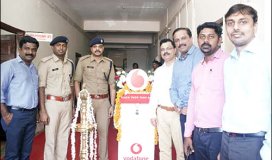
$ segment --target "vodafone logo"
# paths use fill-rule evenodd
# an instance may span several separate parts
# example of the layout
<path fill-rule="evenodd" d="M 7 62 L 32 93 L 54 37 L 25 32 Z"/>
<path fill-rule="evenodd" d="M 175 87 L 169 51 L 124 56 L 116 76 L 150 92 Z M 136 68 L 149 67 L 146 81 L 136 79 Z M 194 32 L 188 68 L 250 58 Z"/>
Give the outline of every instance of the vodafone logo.
<path fill-rule="evenodd" d="M 145 71 L 141 69 L 134 69 L 130 71 L 126 78 L 126 82 L 129 88 L 134 91 L 146 89 L 144 88 L 147 86 L 148 82 L 148 77 Z"/>
<path fill-rule="evenodd" d="M 137 143 L 135 143 L 131 145 L 130 149 L 133 154 L 137 154 L 141 153 L 142 149 L 142 146 L 139 144 Z"/>

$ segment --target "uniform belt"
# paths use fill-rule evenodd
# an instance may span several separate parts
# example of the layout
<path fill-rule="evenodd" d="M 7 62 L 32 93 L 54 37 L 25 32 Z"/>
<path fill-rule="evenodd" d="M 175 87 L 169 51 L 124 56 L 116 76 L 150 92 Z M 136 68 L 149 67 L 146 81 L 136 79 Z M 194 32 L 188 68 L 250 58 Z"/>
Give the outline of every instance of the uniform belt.
<path fill-rule="evenodd" d="M 170 107 L 166 106 L 158 105 L 158 107 L 167 111 L 175 111 L 175 107 Z"/>
<path fill-rule="evenodd" d="M 28 111 L 28 112 L 32 111 L 36 111 L 37 109 L 38 108 L 34 108 L 28 109 L 14 106 L 12 106 L 11 109 L 14 110 L 23 112 Z"/>
<path fill-rule="evenodd" d="M 262 131 L 255 133 L 238 133 L 228 132 L 224 131 L 224 135 L 225 134 L 229 137 L 264 137 L 266 133 L 267 132 Z"/>
<path fill-rule="evenodd" d="M 70 95 L 64 97 L 60 96 L 46 95 L 46 99 L 50 100 L 61 101 L 62 102 L 70 100 L 72 96 L 71 97 L 71 93 Z"/>
<path fill-rule="evenodd" d="M 107 94 L 90 94 L 90 97 L 93 99 L 102 99 L 107 98 L 110 96 Z"/>
<path fill-rule="evenodd" d="M 213 128 L 205 128 L 195 127 L 195 130 L 198 130 L 200 132 L 210 133 L 215 132 L 221 132 L 224 131 L 220 128 L 215 128 L 217 127 Z"/>

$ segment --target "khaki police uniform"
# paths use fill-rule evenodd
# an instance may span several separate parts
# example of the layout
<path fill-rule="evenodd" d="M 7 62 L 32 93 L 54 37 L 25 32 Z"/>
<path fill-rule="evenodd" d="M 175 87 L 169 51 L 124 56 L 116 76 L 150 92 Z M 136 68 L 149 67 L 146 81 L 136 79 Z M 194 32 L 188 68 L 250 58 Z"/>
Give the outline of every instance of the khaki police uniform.
<path fill-rule="evenodd" d="M 80 58 L 77 65 L 74 80 L 86 85 L 86 88 L 90 94 L 92 99 L 92 103 L 94 110 L 94 114 L 97 124 L 98 128 L 99 142 L 99 151 L 98 149 L 100 160 L 108 160 L 108 135 L 109 119 L 108 117 L 109 109 L 111 105 L 109 101 L 109 85 L 114 84 L 115 80 L 114 78 L 115 74 L 112 62 L 112 60 L 104 57 L 98 62 L 94 59 L 93 55 L 88 55 Z"/>
<path fill-rule="evenodd" d="M 73 86 L 73 68 L 74 70 L 73 62 L 67 58 L 67 55 L 65 56 L 64 61 L 60 60 L 57 56 L 53 55 L 43 58 L 39 64 L 38 68 L 39 78 L 39 87 L 45 87 L 45 107 L 47 112 L 50 119 L 49 124 L 45 126 L 45 137 L 46 139 L 44 151 L 44 160 L 62 160 L 66 159 L 68 142 L 70 127 L 70 123 L 72 119 L 72 95 L 71 86 Z"/>

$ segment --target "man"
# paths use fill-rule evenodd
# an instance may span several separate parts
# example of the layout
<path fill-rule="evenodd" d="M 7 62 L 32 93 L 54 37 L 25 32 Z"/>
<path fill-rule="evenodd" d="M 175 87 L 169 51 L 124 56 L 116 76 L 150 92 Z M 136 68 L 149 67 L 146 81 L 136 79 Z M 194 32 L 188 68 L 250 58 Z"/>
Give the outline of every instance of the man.
<path fill-rule="evenodd" d="M 222 132 L 221 125 L 222 113 L 224 102 L 224 91 L 223 70 L 224 62 L 227 56 L 220 48 L 222 40 L 222 29 L 220 25 L 214 22 L 206 22 L 197 27 L 198 46 L 204 54 L 204 58 L 194 69 L 192 73 L 192 85 L 188 104 L 187 119 L 185 124 L 184 143 L 184 151 L 188 156 L 192 150 L 195 154 L 195 159 L 204 160 L 216 160 L 220 151 Z"/>
<path fill-rule="evenodd" d="M 153 117 L 150 119 L 153 125 L 158 128 L 159 141 L 160 159 L 168 160 L 172 160 L 172 140 L 175 146 L 176 154 L 176 160 L 184 160 L 184 154 L 182 146 L 182 139 L 180 123 L 180 115 L 178 111 L 177 113 L 175 107 L 172 103 L 170 98 L 169 89 L 171 85 L 172 74 L 173 70 L 173 66 L 176 59 L 175 53 L 176 51 L 175 45 L 173 41 L 169 39 L 162 39 L 160 43 L 161 56 L 165 63 L 155 71 L 154 76 L 154 80 L 150 100 L 150 104 L 153 109 Z"/>
<path fill-rule="evenodd" d="M 256 10 L 250 6 L 242 4 L 234 4 L 225 15 L 226 30 L 229 38 L 236 48 L 231 53 L 229 58 L 225 62 L 224 69 L 225 103 L 223 113 L 222 127 L 224 131 L 222 137 L 222 144 L 220 154 L 222 160 L 250 160 L 271 159 L 271 65 L 271 61 L 269 57 L 271 52 L 264 51 L 264 46 L 255 37 L 257 26 L 258 15 Z M 260 155 L 260 148 L 268 153 L 262 152 L 262 158 Z"/>
<path fill-rule="evenodd" d="M 94 109 L 94 113 L 96 120 L 98 129 L 99 143 L 98 147 L 99 147 L 99 160 L 108 160 L 108 130 L 110 118 L 113 116 L 113 112 L 115 99 L 115 92 L 116 94 L 115 85 L 115 74 L 113 66 L 112 60 L 105 57 L 103 57 L 104 45 L 104 39 L 100 37 L 94 37 L 90 42 L 90 47 L 91 55 L 84 56 L 80 58 L 77 66 L 74 81 L 75 79 L 75 90 L 77 98 L 80 90 L 80 83 L 86 84 L 86 88 L 90 94 L 90 96 L 92 99 L 92 104 Z M 109 91 L 110 93 L 110 102 L 109 99 Z"/>
<path fill-rule="evenodd" d="M 74 68 L 73 63 L 68 57 L 67 52 L 68 38 L 64 36 L 57 36 L 52 40 L 50 44 L 53 54 L 49 56 L 42 59 L 38 65 L 39 81 L 40 107 L 40 121 L 45 124 L 45 139 L 44 160 L 61 160 L 66 159 L 70 127 L 70 123 L 72 119 L 73 93 L 73 72 Z"/>
<path fill-rule="evenodd" d="M 5 160 L 9 160 L 20 159 L 25 160 L 29 158 L 31 152 L 33 139 L 35 135 L 36 125 L 36 117 L 38 102 L 38 73 L 36 68 L 32 62 L 36 55 L 39 46 L 39 42 L 36 39 L 29 36 L 23 36 L 19 42 L 19 49 L 18 47 L 19 56 L 16 58 L 5 62 L 1 64 L 1 123 L 4 130 L 6 134 L 6 139 Z"/>
<path fill-rule="evenodd" d="M 159 67 L 162 65 L 161 62 L 157 61 L 158 60 L 153 60 L 152 65 L 152 72 L 153 72 Z"/>
<path fill-rule="evenodd" d="M 174 30 L 173 35 L 173 41 L 174 41 L 177 48 L 178 58 L 174 65 L 173 71 L 172 82 L 170 90 L 170 94 L 172 103 L 178 108 L 179 108 L 180 113 L 180 118 L 182 134 L 183 139 L 184 141 L 184 124 L 186 120 L 187 109 L 190 89 L 191 89 L 191 74 L 193 69 L 196 64 L 198 64 L 203 57 L 203 53 L 194 45 L 193 44 L 192 38 L 192 34 L 189 28 L 178 28 Z"/>

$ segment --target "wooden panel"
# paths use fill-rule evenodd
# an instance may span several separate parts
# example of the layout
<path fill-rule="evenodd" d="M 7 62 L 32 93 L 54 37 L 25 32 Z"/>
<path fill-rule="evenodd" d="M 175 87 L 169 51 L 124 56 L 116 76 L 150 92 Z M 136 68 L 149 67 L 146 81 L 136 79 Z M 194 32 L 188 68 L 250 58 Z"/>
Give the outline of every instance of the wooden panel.
<path fill-rule="evenodd" d="M 1 63 L 5 61 L 16 57 L 16 35 L 1 35 Z"/>

